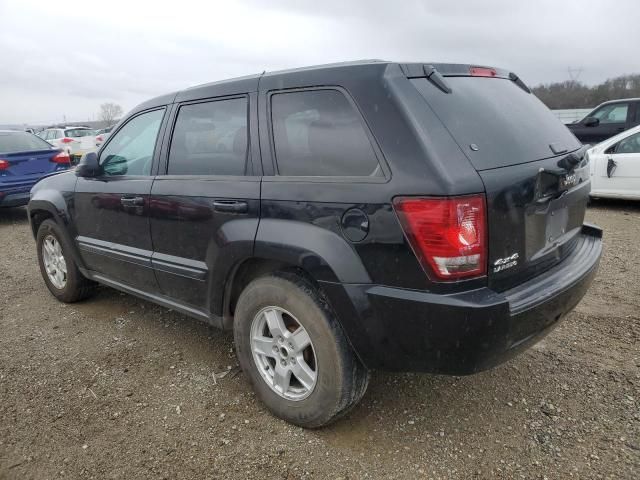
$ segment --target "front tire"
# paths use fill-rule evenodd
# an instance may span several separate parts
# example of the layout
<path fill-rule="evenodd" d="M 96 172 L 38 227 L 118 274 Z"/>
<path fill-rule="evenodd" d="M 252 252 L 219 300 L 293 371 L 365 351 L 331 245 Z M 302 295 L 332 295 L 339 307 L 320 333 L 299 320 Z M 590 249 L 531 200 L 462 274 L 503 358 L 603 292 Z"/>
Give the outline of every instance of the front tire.
<path fill-rule="evenodd" d="M 301 277 L 286 272 L 273 276 L 261 277 L 251 282 L 240 295 L 235 312 L 234 331 L 236 350 L 240 364 L 259 397 L 274 415 L 299 426 L 313 428 L 327 425 L 346 413 L 359 402 L 366 390 L 369 376 L 367 370 L 355 355 L 329 305 L 316 288 Z"/>
<path fill-rule="evenodd" d="M 71 248 L 57 224 L 53 220 L 47 219 L 39 227 L 36 238 L 39 268 L 48 290 L 59 300 L 68 303 L 76 302 L 89 296 L 93 291 L 95 284 L 83 276 L 79 270 L 71 254 Z"/>

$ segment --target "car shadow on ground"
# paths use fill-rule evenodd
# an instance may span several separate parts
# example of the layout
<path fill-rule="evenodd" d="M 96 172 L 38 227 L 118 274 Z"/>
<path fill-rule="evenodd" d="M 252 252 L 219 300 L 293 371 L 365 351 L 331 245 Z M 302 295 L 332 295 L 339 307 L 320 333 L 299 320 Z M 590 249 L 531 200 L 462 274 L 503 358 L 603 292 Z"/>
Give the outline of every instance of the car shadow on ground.
<path fill-rule="evenodd" d="M 26 223 L 28 220 L 27 211 L 25 207 L 15 207 L 13 208 L 0 208 L 0 225 L 6 225 L 22 223 Z"/>
<path fill-rule="evenodd" d="M 361 403 L 339 421 L 315 432 L 320 437 L 331 437 L 335 443 L 365 441 L 373 428 L 382 435 L 395 434 L 406 429 L 411 432 L 420 426 L 434 432 L 451 432 L 455 427 L 464 429 L 465 417 L 469 423 L 474 420 L 494 429 L 506 428 L 511 418 L 497 413 L 510 408 L 506 405 L 511 399 L 515 370 L 509 365 L 468 377 L 460 377 L 414 373 L 372 372 L 368 390 Z M 193 366 L 230 364 L 237 368 L 237 361 L 235 357 L 232 333 L 211 327 L 200 321 L 106 287 L 100 287 L 93 297 L 76 305 L 80 310 L 98 320 L 111 322 L 135 308 L 138 332 L 161 343 L 171 337 L 171 350 L 186 352 Z M 240 372 L 224 384 L 230 396 L 240 391 L 250 391 L 251 387 L 245 375 Z M 526 396 L 535 396 L 537 388 L 531 385 L 531 391 L 521 391 Z M 267 414 L 262 405 L 258 403 L 257 410 Z M 490 404 L 494 415 L 486 415 Z M 404 419 L 399 425 L 398 418 Z"/>

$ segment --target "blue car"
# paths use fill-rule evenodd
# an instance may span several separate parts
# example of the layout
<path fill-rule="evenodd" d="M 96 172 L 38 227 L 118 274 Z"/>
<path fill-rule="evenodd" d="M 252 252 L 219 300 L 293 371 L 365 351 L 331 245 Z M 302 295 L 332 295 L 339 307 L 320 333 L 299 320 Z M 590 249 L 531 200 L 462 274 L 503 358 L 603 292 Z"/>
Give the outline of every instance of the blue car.
<path fill-rule="evenodd" d="M 33 134 L 27 132 L 0 130 L 0 207 L 13 207 L 25 205 L 29 202 L 30 190 L 35 183 L 42 178 L 56 172 L 69 169 L 70 165 L 70 159 L 67 153 L 55 147 Z"/>

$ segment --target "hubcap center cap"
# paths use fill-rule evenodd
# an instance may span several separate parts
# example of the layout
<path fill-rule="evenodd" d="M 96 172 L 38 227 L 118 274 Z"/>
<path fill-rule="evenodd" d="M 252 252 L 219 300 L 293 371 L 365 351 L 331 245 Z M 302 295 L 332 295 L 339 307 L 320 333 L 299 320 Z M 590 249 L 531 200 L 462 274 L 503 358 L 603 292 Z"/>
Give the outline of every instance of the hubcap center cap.
<path fill-rule="evenodd" d="M 280 354 L 283 359 L 289 358 L 288 357 L 289 354 L 285 347 L 281 347 L 280 350 Z"/>

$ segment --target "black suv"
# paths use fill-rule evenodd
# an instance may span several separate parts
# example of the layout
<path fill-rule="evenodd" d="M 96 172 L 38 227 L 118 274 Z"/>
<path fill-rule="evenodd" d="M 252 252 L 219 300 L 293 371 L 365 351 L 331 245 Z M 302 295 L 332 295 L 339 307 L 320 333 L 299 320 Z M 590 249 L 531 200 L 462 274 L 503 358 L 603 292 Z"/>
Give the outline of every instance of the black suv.
<path fill-rule="evenodd" d="M 599 105 L 584 118 L 577 122 L 566 125 L 582 143 L 596 144 L 605 140 L 639 124 L 640 124 L 640 98 L 632 98 L 630 99 L 612 100 Z"/>
<path fill-rule="evenodd" d="M 69 303 L 87 297 L 95 283 L 111 286 L 234 332 L 238 360 L 262 400 L 274 414 L 302 426 L 317 427 L 336 419 L 359 401 L 366 389 L 369 369 L 466 375 L 494 366 L 536 342 L 580 301 L 595 275 L 601 252 L 601 229 L 583 223 L 590 186 L 585 149 L 514 73 L 492 68 L 444 64 L 402 64 L 370 60 L 284 71 L 213 83 L 162 96 L 142 104 L 121 121 L 98 154 L 87 154 L 75 171 L 49 177 L 34 186 L 28 210 L 44 282 L 56 298 Z"/>

